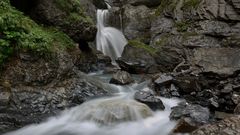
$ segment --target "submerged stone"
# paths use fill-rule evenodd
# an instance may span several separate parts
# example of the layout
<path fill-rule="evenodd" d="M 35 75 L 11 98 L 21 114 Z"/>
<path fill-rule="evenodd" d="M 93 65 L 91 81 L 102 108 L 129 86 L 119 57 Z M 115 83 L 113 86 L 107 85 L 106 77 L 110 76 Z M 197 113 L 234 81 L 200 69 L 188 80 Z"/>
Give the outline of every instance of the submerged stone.
<path fill-rule="evenodd" d="M 133 100 L 129 100 L 117 98 L 111 98 L 109 99 L 100 99 L 91 101 L 84 104 L 76 108 L 70 112 L 68 113 L 72 113 L 72 119 L 70 120 L 77 121 L 91 121 L 96 122 L 102 125 L 113 125 L 122 122 L 130 121 L 134 121 L 146 118 L 153 115 L 153 114 L 150 108 L 144 104 L 137 102 Z"/>

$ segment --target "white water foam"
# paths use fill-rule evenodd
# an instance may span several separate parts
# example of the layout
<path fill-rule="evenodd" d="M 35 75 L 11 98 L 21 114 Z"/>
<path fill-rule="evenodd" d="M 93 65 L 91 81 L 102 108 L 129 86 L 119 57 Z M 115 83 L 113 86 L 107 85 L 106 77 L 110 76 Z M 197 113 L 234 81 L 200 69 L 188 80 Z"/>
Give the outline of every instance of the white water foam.
<path fill-rule="evenodd" d="M 98 30 L 97 35 L 97 41 L 96 39 L 97 45 L 97 50 L 101 51 L 104 54 L 110 57 L 112 57 L 111 58 L 113 62 L 119 57 L 121 57 L 121 55 L 125 46 L 127 43 L 127 41 L 122 32 L 115 28 L 111 27 L 105 27 L 105 19 L 106 21 L 109 13 L 110 12 L 106 9 L 107 10 L 99 10 L 101 9 L 97 10 L 97 26 Z"/>

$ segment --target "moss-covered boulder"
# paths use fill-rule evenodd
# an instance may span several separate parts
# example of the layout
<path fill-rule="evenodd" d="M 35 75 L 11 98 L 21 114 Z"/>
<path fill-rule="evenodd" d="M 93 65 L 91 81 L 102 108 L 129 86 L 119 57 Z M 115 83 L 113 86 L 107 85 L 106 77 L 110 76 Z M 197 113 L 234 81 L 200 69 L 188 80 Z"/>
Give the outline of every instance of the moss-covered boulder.
<path fill-rule="evenodd" d="M 122 57 L 117 60 L 118 65 L 120 66 L 122 70 L 128 71 L 130 73 L 140 74 L 143 73 L 155 73 L 159 72 L 159 68 L 156 64 L 154 57 L 155 54 L 157 50 L 145 44 L 138 40 L 130 40 L 128 43 L 128 45 L 126 45 L 123 52 Z"/>
<path fill-rule="evenodd" d="M 26 12 L 24 13 L 30 15 L 32 19 L 40 23 L 50 26 L 59 27 L 57 28 L 64 32 L 72 38 L 75 42 L 79 42 L 79 40 L 92 41 L 95 39 L 96 31 L 97 31 L 94 23 L 92 17 L 90 17 L 90 15 L 94 15 L 95 8 L 93 4 L 90 2 L 86 1 L 82 2 L 81 0 L 38 0 L 34 2 L 35 4 L 29 6 L 32 6 L 30 7 L 24 7 L 26 8 L 31 8 L 30 13 Z M 16 4 L 17 0 L 11 0 L 11 4 L 13 5 L 23 12 L 26 11 L 23 6 L 21 9 L 21 7 L 22 3 L 18 1 Z M 28 4 L 29 2 L 33 2 L 32 0 L 28 0 Z M 89 8 L 85 5 L 91 6 L 93 7 Z M 27 1 L 25 0 L 19 0 L 22 1 Z"/>

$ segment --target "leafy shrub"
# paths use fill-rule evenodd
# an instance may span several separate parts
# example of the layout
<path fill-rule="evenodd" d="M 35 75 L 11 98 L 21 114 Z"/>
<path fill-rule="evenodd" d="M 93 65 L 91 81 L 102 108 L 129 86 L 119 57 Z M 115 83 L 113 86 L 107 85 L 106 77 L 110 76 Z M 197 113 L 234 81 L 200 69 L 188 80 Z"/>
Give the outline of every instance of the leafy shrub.
<path fill-rule="evenodd" d="M 4 0 L 0 2 L 0 66 L 4 63 L 7 58 L 14 54 L 16 54 L 20 51 L 24 50 L 25 51 L 30 51 L 37 55 L 41 55 L 42 56 L 51 54 L 53 51 L 53 46 L 56 45 L 62 47 L 66 47 L 71 46 L 73 45 L 73 41 L 67 36 L 63 33 L 58 31 L 58 30 L 52 28 L 50 29 L 43 28 L 43 27 L 38 25 L 28 17 L 24 16 L 22 12 L 16 10 L 15 8 L 11 7 L 8 0 Z"/>

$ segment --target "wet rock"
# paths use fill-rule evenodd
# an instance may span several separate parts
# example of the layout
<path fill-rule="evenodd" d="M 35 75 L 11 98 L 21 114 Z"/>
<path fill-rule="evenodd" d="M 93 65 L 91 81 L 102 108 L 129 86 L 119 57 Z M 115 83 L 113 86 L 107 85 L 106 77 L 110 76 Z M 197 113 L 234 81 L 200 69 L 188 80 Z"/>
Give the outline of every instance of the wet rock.
<path fill-rule="evenodd" d="M 122 56 L 122 57 L 117 60 L 116 61 L 121 69 L 133 74 L 151 73 L 155 73 L 159 72 L 160 67 L 157 65 L 156 64 L 156 63 L 153 56 L 154 52 L 153 48 L 145 49 L 149 47 L 148 46 L 138 41 L 131 41 L 129 45 L 125 46 Z"/>
<path fill-rule="evenodd" d="M 50 59 L 39 58 L 34 61 L 31 59 L 22 59 L 20 58 L 12 59 L 5 65 L 8 67 L 1 72 L 0 83 L 0 129 L 1 127 L 0 134 L 12 130 L 34 123 L 38 123 L 42 121 L 51 116 L 55 115 L 61 111 L 67 108 L 78 105 L 96 96 L 105 96 L 110 94 L 106 91 L 103 85 L 94 79 L 87 78 L 85 74 L 81 72 L 75 67 L 74 62 L 78 60 L 76 57 L 82 54 L 72 49 L 71 53 L 64 51 L 59 52 L 54 55 L 54 62 Z M 82 73 L 79 76 L 78 72 Z"/>
<path fill-rule="evenodd" d="M 227 118 L 221 121 L 214 124 L 212 124 L 206 125 L 201 127 L 195 131 L 190 134 L 193 135 L 211 135 L 209 134 L 214 135 L 238 135 L 240 132 L 240 116 L 233 116 L 235 117 Z"/>
<path fill-rule="evenodd" d="M 185 104 L 183 103 L 176 107 L 174 107 L 173 106 L 172 111 L 170 115 L 170 119 L 174 119 L 175 120 L 183 118 L 184 119 L 188 121 L 189 124 L 190 122 L 192 126 L 199 126 L 205 124 L 209 122 L 210 115 L 210 111 L 206 108 L 199 105 L 197 105 Z"/>
<path fill-rule="evenodd" d="M 173 77 L 169 75 L 161 74 L 163 75 L 161 75 L 155 80 L 154 81 L 155 84 L 161 86 L 169 84 L 173 81 Z"/>
<path fill-rule="evenodd" d="M 144 104 L 138 102 L 133 100 L 117 99 L 114 98 L 110 99 L 102 100 L 92 101 L 88 102 L 82 105 L 77 107 L 69 113 L 72 113 L 72 116 L 75 117 L 74 121 L 82 121 L 91 120 L 103 125 L 112 125 L 117 124 L 123 122 L 134 121 L 152 116 L 154 114 L 153 113 L 149 107 Z"/>
<path fill-rule="evenodd" d="M 117 73 L 113 74 L 113 76 L 110 81 L 110 83 L 115 84 L 124 85 L 129 84 L 134 82 L 133 78 L 131 76 L 128 72 L 124 71 L 118 71 Z"/>
<path fill-rule="evenodd" d="M 160 99 L 156 97 L 152 94 L 149 92 L 141 91 L 137 91 L 139 92 L 136 92 L 134 96 L 135 100 L 136 100 L 147 105 L 153 110 L 155 111 L 156 110 L 164 110 L 165 108 L 165 107 Z"/>

